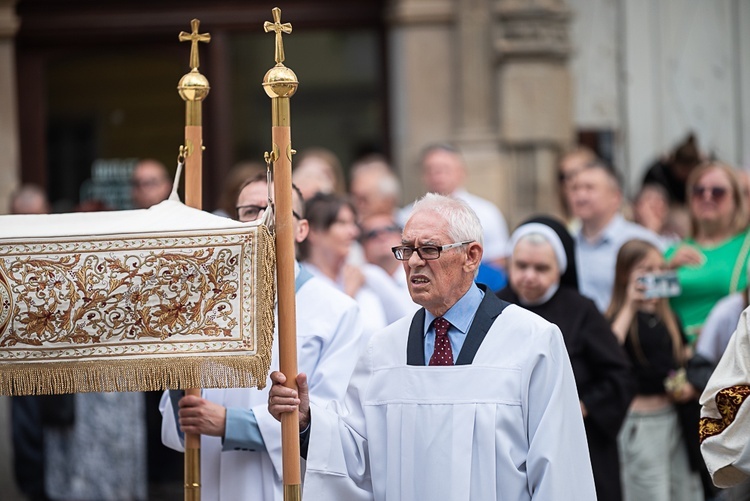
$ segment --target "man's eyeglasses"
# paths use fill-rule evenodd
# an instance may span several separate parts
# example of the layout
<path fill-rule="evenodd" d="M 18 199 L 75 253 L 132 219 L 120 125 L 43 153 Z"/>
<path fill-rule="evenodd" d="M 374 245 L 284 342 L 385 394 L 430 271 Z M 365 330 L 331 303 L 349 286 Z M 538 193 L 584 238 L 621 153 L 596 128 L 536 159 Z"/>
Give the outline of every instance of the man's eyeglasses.
<path fill-rule="evenodd" d="M 400 234 L 402 230 L 401 226 L 395 225 L 388 226 L 375 228 L 365 232 L 363 231 L 360 237 L 362 241 L 368 241 L 384 234 L 391 233 L 396 233 Z"/>
<path fill-rule="evenodd" d="M 442 251 L 462 246 L 474 242 L 474 240 L 460 242 L 439 246 L 429 245 L 418 247 L 404 245 L 394 247 L 391 249 L 397 260 L 404 261 L 408 261 L 412 256 L 415 251 L 422 260 L 434 260 L 439 258 Z"/>
<path fill-rule="evenodd" d="M 238 220 L 242 222 L 251 222 L 257 220 L 260 216 L 269 206 L 247 205 L 242 206 L 236 206 L 237 216 Z M 302 219 L 296 212 L 297 211 L 292 211 L 292 216 L 299 220 Z"/>
<path fill-rule="evenodd" d="M 695 185 L 692 190 L 693 197 L 699 199 L 703 199 L 706 193 L 709 193 L 711 199 L 717 202 L 721 201 L 727 194 L 728 192 L 727 188 L 723 187 L 710 187 Z"/>

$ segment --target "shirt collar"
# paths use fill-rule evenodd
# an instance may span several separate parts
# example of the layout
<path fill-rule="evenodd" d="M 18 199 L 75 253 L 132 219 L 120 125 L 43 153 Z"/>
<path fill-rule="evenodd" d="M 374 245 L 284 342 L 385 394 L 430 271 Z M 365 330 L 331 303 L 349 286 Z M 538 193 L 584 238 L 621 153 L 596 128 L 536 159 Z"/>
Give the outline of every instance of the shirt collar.
<path fill-rule="evenodd" d="M 586 238 L 583 234 L 583 230 L 580 230 L 579 237 L 579 243 L 583 243 L 593 245 L 614 241 L 621 229 L 625 220 L 623 216 L 618 211 L 593 241 Z"/>
<path fill-rule="evenodd" d="M 450 322 L 453 327 L 466 334 L 472 322 L 476 312 L 484 297 L 484 293 L 474 282 L 462 298 L 453 305 L 442 317 Z M 423 335 L 426 336 L 427 332 L 436 316 L 425 309 L 425 321 Z"/>
<path fill-rule="evenodd" d="M 623 226 L 625 222 L 625 218 L 618 211 L 613 217 L 609 224 L 606 226 L 602 232 L 602 235 L 609 240 L 613 239 L 620 233 Z"/>

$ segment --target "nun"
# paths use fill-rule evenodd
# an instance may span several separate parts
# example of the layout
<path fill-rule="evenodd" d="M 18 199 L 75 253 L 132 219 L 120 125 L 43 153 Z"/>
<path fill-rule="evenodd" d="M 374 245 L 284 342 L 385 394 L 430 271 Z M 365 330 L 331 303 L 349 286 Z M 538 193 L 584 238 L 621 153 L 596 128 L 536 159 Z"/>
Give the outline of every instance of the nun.
<path fill-rule="evenodd" d="M 509 284 L 496 294 L 499 298 L 523 307 L 558 325 L 562 333 L 574 374 L 586 431 L 598 499 L 616 501 L 622 500 L 617 443 L 617 436 L 635 392 L 635 384 L 628 359 L 618 343 L 607 322 L 591 300 L 581 295 L 577 289 L 573 240 L 560 222 L 543 216 L 523 224 L 516 229 L 509 242 Z"/>

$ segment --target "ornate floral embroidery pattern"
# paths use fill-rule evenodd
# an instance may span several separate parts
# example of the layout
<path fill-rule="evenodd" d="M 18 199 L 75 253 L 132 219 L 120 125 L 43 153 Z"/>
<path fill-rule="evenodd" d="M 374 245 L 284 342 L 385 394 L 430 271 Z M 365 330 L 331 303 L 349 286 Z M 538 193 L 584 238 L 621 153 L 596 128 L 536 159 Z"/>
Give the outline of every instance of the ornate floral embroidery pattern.
<path fill-rule="evenodd" d="M 169 388 L 264 387 L 270 363 L 274 329 L 275 265 L 274 239 L 267 227 L 259 224 L 224 229 L 80 237 L 50 237 L 33 240 L 0 240 L 0 395 L 22 395 L 98 391 L 145 391 Z"/>
<path fill-rule="evenodd" d="M 246 233 L 203 237 L 128 238 L 116 241 L 83 242 L 79 245 L 63 242 L 28 244 L 0 248 L 0 289 L 8 291 L 0 294 L 0 320 L 9 317 L 0 326 L 0 361 L 22 357 L 27 360 L 61 360 L 88 356 L 163 355 L 195 350 L 198 344 L 202 350 L 227 352 L 254 350 L 253 329 L 253 300 L 251 291 L 241 291 L 241 272 L 246 274 L 245 281 L 252 283 L 254 279 L 252 261 L 254 237 Z"/>
<path fill-rule="evenodd" d="M 740 408 L 743 403 L 750 395 L 750 386 L 744 385 L 737 385 L 720 390 L 717 394 L 715 398 L 716 405 L 721 417 L 719 418 L 701 418 L 699 426 L 700 443 L 712 436 L 722 433 L 727 427 L 733 423 Z"/>

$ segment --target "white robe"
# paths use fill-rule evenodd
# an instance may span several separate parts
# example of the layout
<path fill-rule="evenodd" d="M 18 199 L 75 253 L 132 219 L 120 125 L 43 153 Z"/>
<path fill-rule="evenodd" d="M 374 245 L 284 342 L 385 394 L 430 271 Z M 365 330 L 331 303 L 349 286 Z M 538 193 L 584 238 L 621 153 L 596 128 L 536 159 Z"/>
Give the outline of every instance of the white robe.
<path fill-rule="evenodd" d="M 310 437 L 302 500 L 475 501 L 504 500 L 565 500 L 588 501 L 596 498 L 586 439 L 574 378 L 560 329 L 526 310 L 510 305 L 496 319 L 470 365 L 435 367 L 406 365 L 407 335 L 412 320 L 406 317 L 373 336 L 357 364 L 348 389 L 345 410 L 331 404 L 327 410 L 313 403 Z"/>
<path fill-rule="evenodd" d="M 359 306 L 365 336 L 362 341 L 374 333 L 385 327 L 388 323 L 383 305 L 380 300 L 377 293 L 371 288 L 369 284 L 365 283 L 357 292 L 354 299 Z M 321 280 L 343 292 L 344 288 L 343 276 L 341 276 L 335 281 L 326 275 L 317 267 L 309 262 L 306 262 L 301 265 Z"/>
<path fill-rule="evenodd" d="M 360 268 L 365 277 L 366 284 L 370 290 L 374 291 L 382 304 L 386 319 L 388 325 L 406 316 L 411 316 L 420 308 L 411 298 L 406 282 L 406 276 L 402 266 L 398 266 L 397 273 L 400 271 L 400 275 L 391 276 L 382 267 L 369 263 L 364 263 Z"/>
<path fill-rule="evenodd" d="M 749 309 L 745 309 L 741 314 L 737 328 L 730 340 L 700 399 L 702 407 L 700 429 L 701 441 L 701 452 L 715 485 L 724 488 L 735 485 L 750 477 L 750 440 L 748 440 L 748 431 L 750 427 L 750 403 L 747 398 L 750 393 L 750 321 Z M 717 398 L 724 403 L 717 406 Z"/>
<path fill-rule="evenodd" d="M 204 398 L 227 407 L 236 407 L 253 410 L 259 426 L 267 451 L 232 450 L 223 452 L 221 437 L 201 436 L 201 497 L 203 501 L 283 501 L 281 451 L 281 425 L 269 414 L 267 398 L 271 383 L 269 378 L 265 390 L 249 389 L 204 389 Z M 297 309 L 298 367 L 308 375 L 308 383 L 316 401 L 325 405 L 329 400 L 342 400 L 360 348 L 362 328 L 356 301 L 313 276 L 296 293 Z M 162 440 L 165 445 L 179 451 L 185 450 L 177 432 L 172 405 L 166 392 L 159 406 L 163 416 Z M 272 368 L 278 367 L 278 343 L 274 337 Z"/>

